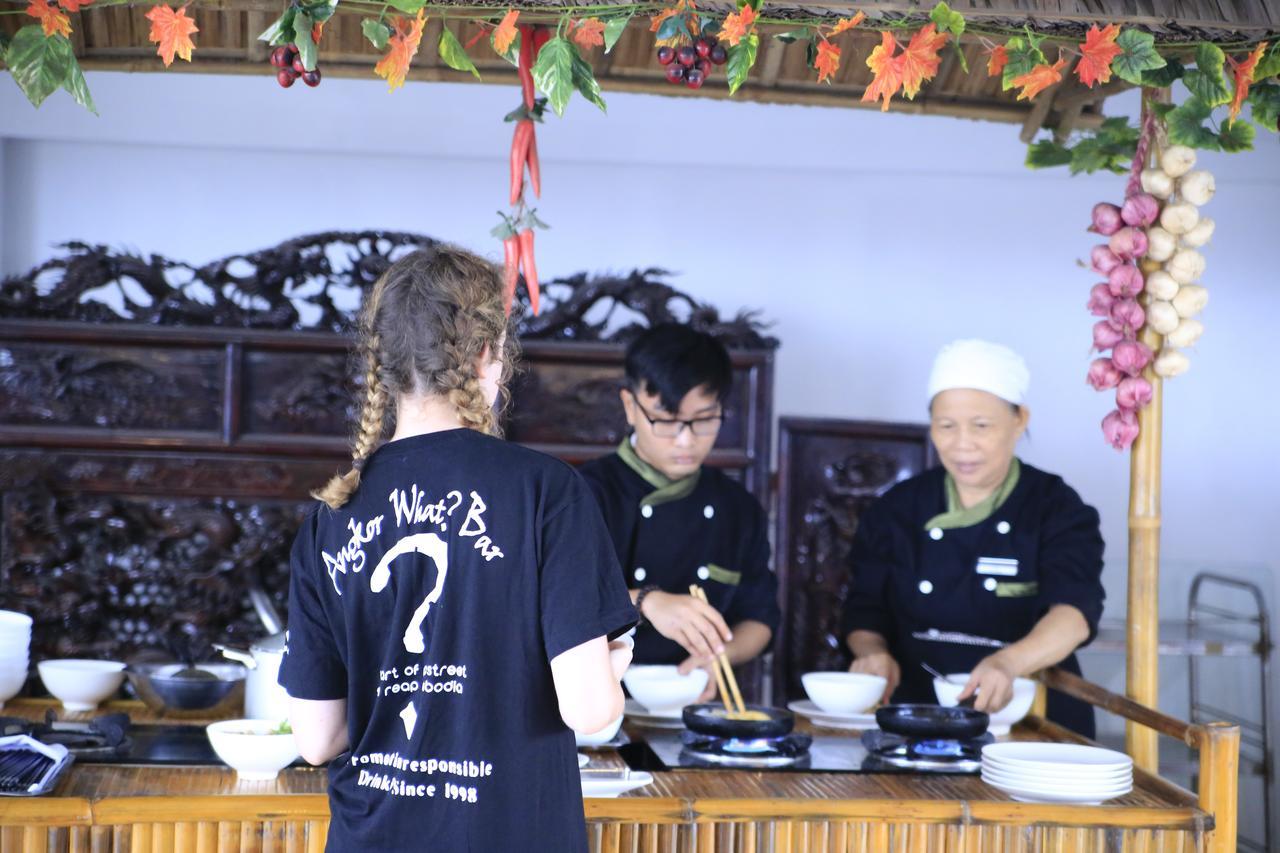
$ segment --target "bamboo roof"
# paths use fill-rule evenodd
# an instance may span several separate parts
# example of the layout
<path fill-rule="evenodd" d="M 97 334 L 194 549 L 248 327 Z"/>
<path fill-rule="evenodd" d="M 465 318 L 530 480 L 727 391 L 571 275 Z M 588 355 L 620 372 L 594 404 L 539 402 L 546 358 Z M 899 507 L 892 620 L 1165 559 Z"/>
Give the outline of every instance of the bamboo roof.
<path fill-rule="evenodd" d="M 1263 0 L 953 0 L 951 7 L 965 16 L 969 30 L 961 43 L 971 72 L 965 74 L 955 51 L 947 50 L 938 74 L 914 100 L 894 98 L 890 110 L 1020 123 L 1027 140 L 1041 127 L 1055 128 L 1062 137 L 1073 128 L 1095 126 L 1101 121 L 1103 100 L 1129 87 L 1122 80 L 1087 90 L 1072 76 L 1031 102 L 1019 102 L 984 72 L 983 46 L 1027 27 L 1050 37 L 1079 40 L 1091 24 L 1116 23 L 1149 31 L 1164 45 L 1205 41 L 1234 46 L 1280 36 L 1280 3 Z M 86 7 L 72 35 L 74 48 L 85 70 L 181 73 L 185 72 L 272 75 L 266 44 L 256 40 L 286 5 L 282 0 L 199 0 L 188 9 L 200 28 L 194 60 L 165 69 L 147 38 L 146 6 Z M 832 82 L 820 84 L 809 66 L 804 42 L 785 43 L 769 37 L 785 27 L 762 26 L 760 55 L 749 79 L 736 95 L 737 100 L 878 109 L 859 100 L 872 76 L 864 61 L 879 39 L 876 27 L 890 21 L 926 21 L 932 3 L 891 0 L 770 2 L 766 14 L 773 20 L 839 18 L 858 10 L 868 14 L 867 24 L 843 38 L 845 60 Z M 642 92 L 681 97 L 729 97 L 723 74 L 717 74 L 697 93 L 667 84 L 654 57 L 655 43 L 646 18 L 637 16 L 609 55 L 598 49 L 587 54 L 606 96 L 611 92 Z M 325 76 L 371 79 L 380 54 L 363 37 L 358 16 L 339 14 L 328 22 L 319 54 Z M 446 67 L 433 48 L 443 23 L 437 14 L 429 18 L 422 48 L 409 74 L 410 80 L 469 82 L 473 76 Z M 523 10 L 522 20 L 555 20 L 566 7 L 565 0 L 518 0 L 512 3 L 489 0 L 456 0 L 459 15 L 516 7 Z M 517 87 L 514 69 L 489 49 L 470 51 L 485 83 Z M 698 7 L 714 14 L 732 10 L 732 0 L 703 0 Z M 459 21 L 450 25 L 464 42 L 478 32 L 476 25 Z M 13 32 L 24 23 L 22 16 L 0 16 L 0 28 Z"/>

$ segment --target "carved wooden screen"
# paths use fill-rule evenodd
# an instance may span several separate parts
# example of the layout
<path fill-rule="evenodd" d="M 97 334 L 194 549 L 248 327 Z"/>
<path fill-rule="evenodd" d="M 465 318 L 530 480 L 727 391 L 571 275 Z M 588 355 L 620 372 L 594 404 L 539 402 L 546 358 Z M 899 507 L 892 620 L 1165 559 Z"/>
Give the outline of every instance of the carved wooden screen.
<path fill-rule="evenodd" d="M 849 586 L 850 572 L 846 560 L 861 512 L 890 486 L 935 464 L 932 445 L 924 426 L 829 419 L 781 418 L 780 423 L 779 471 L 775 565 L 783 592 L 784 630 L 775 654 L 775 697 L 779 702 L 804 696 L 799 676 L 808 671 L 846 669 L 850 658 L 838 629 L 841 606 Z"/>
<path fill-rule="evenodd" d="M 0 284 L 0 603 L 35 616 L 32 658 L 83 655 L 123 658 L 149 648 L 207 658 L 210 642 L 261 636 L 245 590 L 258 582 L 285 611 L 288 551 L 311 490 L 348 464 L 349 404 L 358 381 L 351 373 L 347 332 L 354 305 L 398 253 L 433 242 L 420 235 L 370 232 L 303 237 L 263 252 L 223 259 L 199 268 L 155 256 L 146 259 L 75 244 L 70 254 Z M 721 322 L 715 312 L 655 280 L 662 271 L 648 270 L 617 278 L 577 276 L 550 283 L 545 313 L 520 324 L 527 370 L 513 393 L 509 436 L 576 462 L 611 450 L 621 435 L 616 386 L 625 340 L 650 323 L 679 317 L 718 336 L 735 349 L 735 409 L 712 459 L 735 473 L 764 501 L 767 483 L 773 345 L 748 317 Z M 91 297 L 106 288 L 120 291 L 114 309 Z M 607 321 L 614 311 L 628 311 L 629 326 Z"/>

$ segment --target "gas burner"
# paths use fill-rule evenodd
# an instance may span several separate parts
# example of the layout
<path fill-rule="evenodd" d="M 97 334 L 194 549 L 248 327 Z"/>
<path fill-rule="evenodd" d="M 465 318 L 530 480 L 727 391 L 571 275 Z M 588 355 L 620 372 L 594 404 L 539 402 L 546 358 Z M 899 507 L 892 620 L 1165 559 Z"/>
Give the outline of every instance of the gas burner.
<path fill-rule="evenodd" d="M 989 733 L 970 740 L 938 739 L 923 740 L 895 735 L 878 730 L 863 732 L 862 742 L 869 754 L 863 766 L 865 770 L 889 769 L 893 768 L 946 773 L 978 773 L 981 769 L 981 751 L 983 746 L 995 740 Z"/>
<path fill-rule="evenodd" d="M 794 766 L 807 760 L 812 739 L 809 735 L 793 733 L 781 737 L 746 739 L 717 737 L 699 734 L 687 730 L 680 735 L 683 745 L 682 756 L 691 760 L 694 765 L 762 768 Z"/>
<path fill-rule="evenodd" d="M 45 722 L 41 723 L 22 718 L 0 717 L 0 735 L 26 734 L 46 744 L 62 744 L 80 761 L 102 761 L 112 759 L 127 753 L 131 745 L 128 733 L 130 726 L 130 716 L 121 713 L 109 714 L 87 721 L 59 721 L 54 712 L 51 708 L 46 714 Z"/>

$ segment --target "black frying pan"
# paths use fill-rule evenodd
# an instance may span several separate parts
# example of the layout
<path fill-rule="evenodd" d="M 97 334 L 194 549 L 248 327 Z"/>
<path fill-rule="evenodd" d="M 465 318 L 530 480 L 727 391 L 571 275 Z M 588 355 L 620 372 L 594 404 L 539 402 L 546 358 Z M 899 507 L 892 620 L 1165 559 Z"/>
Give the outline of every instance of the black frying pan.
<path fill-rule="evenodd" d="M 722 702 L 687 706 L 683 709 L 682 716 L 685 726 L 693 732 L 714 737 L 747 739 L 779 737 L 789 734 L 794 726 L 794 715 L 788 710 L 749 704 L 744 707 L 748 710 L 760 712 L 767 715 L 768 719 L 760 720 L 737 720 L 728 718 Z"/>
<path fill-rule="evenodd" d="M 928 739 L 967 739 L 979 737 L 988 729 L 989 714 L 969 708 L 955 706 L 947 707 L 931 704 L 894 704 L 880 707 L 876 711 L 877 724 L 883 731 L 911 738 Z"/>

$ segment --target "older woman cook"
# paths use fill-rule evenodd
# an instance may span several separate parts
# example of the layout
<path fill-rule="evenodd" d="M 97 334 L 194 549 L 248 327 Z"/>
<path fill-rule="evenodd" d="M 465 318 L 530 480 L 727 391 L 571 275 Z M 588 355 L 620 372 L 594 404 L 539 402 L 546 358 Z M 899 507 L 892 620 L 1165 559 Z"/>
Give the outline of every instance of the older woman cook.
<path fill-rule="evenodd" d="M 972 672 L 960 698 L 977 693 L 975 708 L 996 711 L 1011 701 L 1013 680 L 1055 663 L 1079 674 L 1074 651 L 1094 638 L 1105 595 L 1100 580 L 1104 547 L 1097 514 L 1061 478 L 1021 462 L 1013 453 L 1030 417 L 1024 401 L 1030 376 L 1023 360 L 1009 348 L 977 340 L 960 340 L 941 349 L 928 384 L 931 436 L 943 465 L 895 485 L 861 516 L 851 552 L 852 586 L 844 607 L 842 629 L 854 657 L 851 671 L 883 675 L 888 681 L 885 700 L 935 702 L 931 681 L 921 662 L 944 672 Z M 1089 736 L 1095 732 L 1091 707 L 1051 690 L 1047 710 L 1050 719 Z"/>

